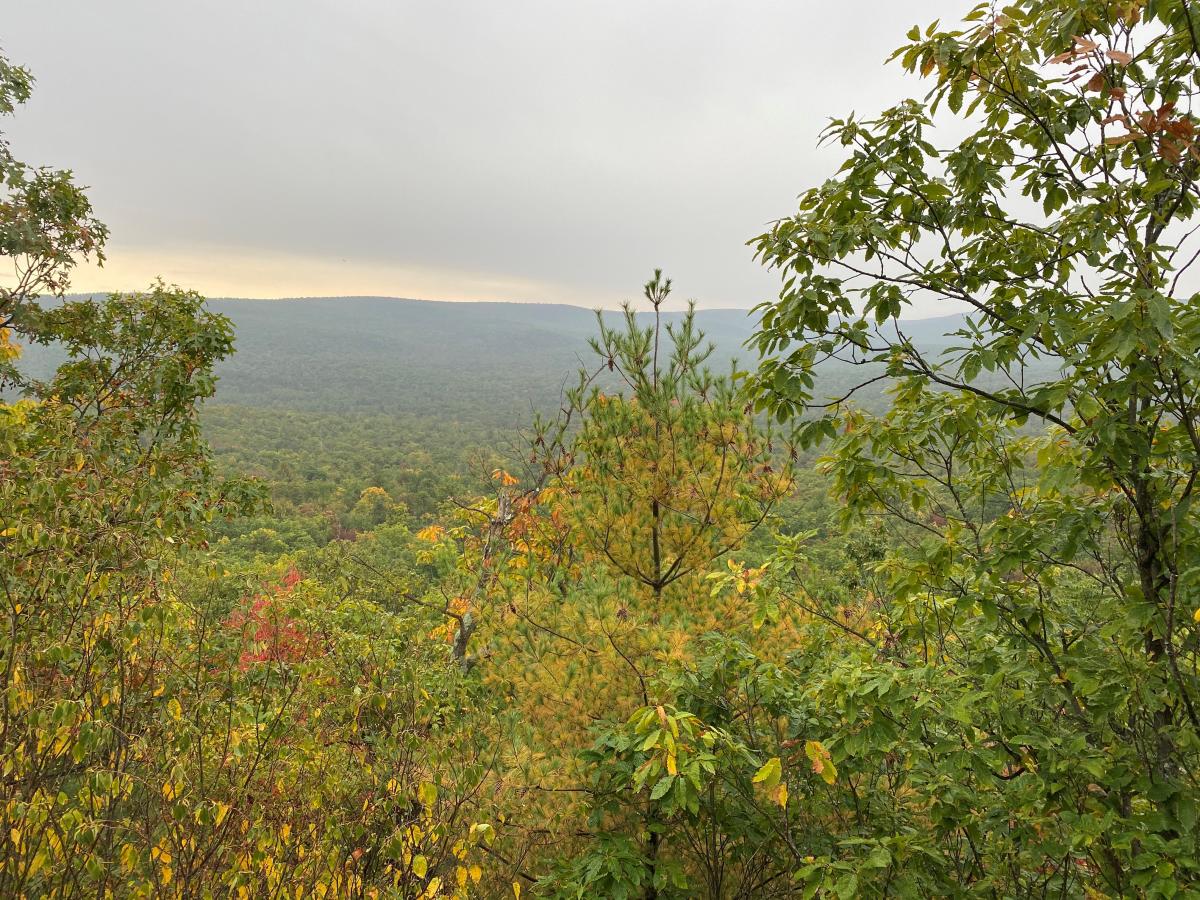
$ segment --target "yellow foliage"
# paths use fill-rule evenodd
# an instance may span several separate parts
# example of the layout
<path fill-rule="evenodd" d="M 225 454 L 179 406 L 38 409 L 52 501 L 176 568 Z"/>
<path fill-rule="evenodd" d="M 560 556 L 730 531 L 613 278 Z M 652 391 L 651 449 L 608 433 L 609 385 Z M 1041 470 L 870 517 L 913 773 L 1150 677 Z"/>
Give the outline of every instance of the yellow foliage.
<path fill-rule="evenodd" d="M 21 353 L 21 347 L 11 340 L 12 329 L 9 327 L 0 327 L 0 363 L 7 362 L 19 357 Z"/>
<path fill-rule="evenodd" d="M 420 530 L 416 533 L 416 537 L 420 540 L 432 543 L 439 542 L 446 533 L 446 529 L 440 525 L 434 524 L 426 527 Z"/>
<path fill-rule="evenodd" d="M 831 759 L 831 755 L 821 742 L 814 740 L 808 740 L 805 745 L 805 751 L 812 764 L 813 772 L 819 776 L 828 784 L 833 784 L 837 777 L 837 771 Z"/>

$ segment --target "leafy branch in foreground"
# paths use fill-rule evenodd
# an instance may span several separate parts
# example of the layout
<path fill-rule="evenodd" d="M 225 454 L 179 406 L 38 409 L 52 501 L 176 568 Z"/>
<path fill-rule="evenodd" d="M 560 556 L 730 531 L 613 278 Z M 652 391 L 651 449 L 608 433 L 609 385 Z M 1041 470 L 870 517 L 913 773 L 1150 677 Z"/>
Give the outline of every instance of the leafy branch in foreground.
<path fill-rule="evenodd" d="M 848 154 L 837 176 L 800 196 L 799 211 L 754 241 L 759 257 L 784 277 L 779 300 L 762 306 L 757 345 L 770 357 L 752 383 L 761 405 L 784 417 L 818 413 L 798 426 L 804 441 L 831 439 L 828 464 L 851 516 L 884 514 L 910 537 L 883 562 L 889 579 L 881 649 L 861 659 L 892 678 L 934 677 L 961 735 L 915 725 L 914 711 L 870 706 L 915 743 L 840 741 L 840 750 L 861 763 L 869 747 L 907 760 L 929 759 L 957 789 L 938 794 L 887 774 L 875 787 L 945 833 L 936 849 L 951 883 L 1020 894 L 1035 889 L 1167 893 L 1200 877 L 1195 850 L 1200 691 L 1196 625 L 1200 552 L 1194 501 L 1200 467 L 1200 303 L 1193 291 L 1200 150 L 1194 106 L 1200 82 L 1199 12 L 1186 2 L 1019 2 L 999 9 L 980 4 L 959 29 L 914 30 L 896 56 L 905 69 L 934 81 L 927 99 L 902 102 L 874 119 L 835 120 L 825 134 Z M 832 357 L 896 379 L 891 412 L 873 418 L 813 395 L 813 368 Z M 935 357 L 907 339 L 904 312 L 966 309 L 956 348 Z M 937 146 L 942 114 L 961 117 L 971 130 L 953 146 Z M 1039 826 L 1019 840 L 993 818 L 1001 810 Z M 856 709 L 848 683 L 825 698 L 833 708 Z M 881 891 L 917 864 L 897 862 L 875 886 Z M 953 817 L 935 811 L 957 795 Z M 988 763 L 972 758 L 986 748 L 997 757 Z"/>

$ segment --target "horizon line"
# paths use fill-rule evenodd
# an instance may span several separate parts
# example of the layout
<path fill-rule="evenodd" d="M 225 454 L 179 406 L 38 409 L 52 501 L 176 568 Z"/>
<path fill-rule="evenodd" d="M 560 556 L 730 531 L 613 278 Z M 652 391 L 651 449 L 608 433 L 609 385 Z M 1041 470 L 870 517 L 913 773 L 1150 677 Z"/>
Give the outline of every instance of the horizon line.
<path fill-rule="evenodd" d="M 456 300 L 364 294 L 346 294 L 342 295 L 318 295 L 259 297 L 204 295 L 207 301 L 278 303 L 313 301 L 361 300 L 450 305 L 486 305 L 541 306 L 576 309 L 587 312 L 605 311 L 618 312 L 624 308 L 624 304 L 613 306 L 588 306 L 560 301 L 505 299 L 462 299 Z M 77 297 L 109 296 L 116 294 L 141 292 L 139 291 L 73 291 L 62 294 L 62 298 Z M 695 312 L 738 312 L 750 316 L 756 307 L 697 307 Z M 966 315 L 962 312 L 907 317 L 900 317 L 900 321 L 925 321 Z M 663 310 L 665 312 L 684 312 L 683 308 Z M 636 310 L 641 313 L 651 310 Z"/>

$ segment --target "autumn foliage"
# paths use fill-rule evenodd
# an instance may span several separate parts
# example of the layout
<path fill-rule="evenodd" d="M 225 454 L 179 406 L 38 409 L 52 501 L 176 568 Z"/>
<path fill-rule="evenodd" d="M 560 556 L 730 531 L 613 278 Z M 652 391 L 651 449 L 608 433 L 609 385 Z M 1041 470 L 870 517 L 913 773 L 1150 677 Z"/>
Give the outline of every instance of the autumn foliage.
<path fill-rule="evenodd" d="M 827 131 L 846 163 L 752 244 L 761 261 L 782 274 L 780 297 L 760 306 L 756 371 L 719 375 L 692 312 L 666 317 L 671 284 L 658 273 L 645 285 L 646 309 L 598 320 L 592 361 L 515 453 L 480 460 L 475 495 L 413 514 L 379 485 L 343 487 L 334 506 L 310 505 L 285 545 L 259 485 L 217 469 L 201 437 L 200 405 L 215 392 L 214 367 L 233 351 L 232 326 L 194 293 L 156 282 L 146 292 L 60 299 L 79 254 L 100 255 L 106 234 L 68 173 L 23 166 L 0 140 L 0 250 L 18 275 L 0 300 L 0 896 L 28 897 L 769 898 L 814 897 L 1177 897 L 1200 891 L 1200 521 L 1200 305 L 1188 286 L 1198 232 L 1200 12 L 1187 3 L 1046 1 L 971 9 L 961 27 L 914 29 L 896 59 L 931 90 L 868 119 L 835 120 Z M 932 302 L 969 310 L 950 348 L 910 340 L 908 313 Z M 20 346 L 54 344 L 66 359 L 42 380 L 20 369 Z M 29 96 L 29 74 L 0 58 L 0 113 Z M 825 397 L 817 371 L 832 361 L 851 374 L 851 389 Z M 886 383 L 886 405 L 864 410 L 860 390 Z M 965 120 L 948 147 L 934 145 L 947 115 Z M 248 525 L 238 545 L 221 528 L 231 518 Z"/>
<path fill-rule="evenodd" d="M 318 652 L 314 638 L 303 630 L 302 626 L 285 612 L 283 602 L 302 578 L 298 570 L 292 566 L 274 589 L 244 601 L 227 617 L 226 626 L 242 636 L 242 648 L 238 656 L 238 665 L 243 671 L 256 664 L 275 662 L 298 663 Z"/>

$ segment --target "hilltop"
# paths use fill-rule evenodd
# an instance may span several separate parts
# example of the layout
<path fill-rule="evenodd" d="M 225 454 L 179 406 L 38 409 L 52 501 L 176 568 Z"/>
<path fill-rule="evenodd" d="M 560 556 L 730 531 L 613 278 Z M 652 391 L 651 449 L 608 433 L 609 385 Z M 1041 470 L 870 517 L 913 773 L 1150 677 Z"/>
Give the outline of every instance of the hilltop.
<path fill-rule="evenodd" d="M 345 414 L 349 412 L 467 422 L 503 428 L 527 423 L 532 411 L 556 408 L 562 389 L 582 366 L 594 367 L 597 362 L 587 342 L 596 334 L 596 314 L 592 310 L 561 304 L 486 302 L 449 302 L 377 297 L 328 297 L 269 300 L 226 298 L 209 300 L 210 308 L 231 318 L 236 328 L 236 354 L 217 366 L 217 403 Z M 755 331 L 756 317 L 744 309 L 718 309 L 698 311 L 697 323 L 716 347 L 708 362 L 716 370 L 726 370 L 735 358 L 741 367 L 752 367 L 755 357 L 743 346 Z M 944 344 L 944 335 L 962 325 L 961 315 L 910 321 L 910 337 L 931 348 Z M 32 371 L 48 371 L 58 355 L 40 348 L 28 348 L 24 364 Z M 830 392 L 835 392 L 845 369 L 834 364 L 825 368 Z M 620 312 L 604 311 L 605 320 L 615 325 Z M 671 312 L 667 321 L 678 320 L 682 313 Z"/>

